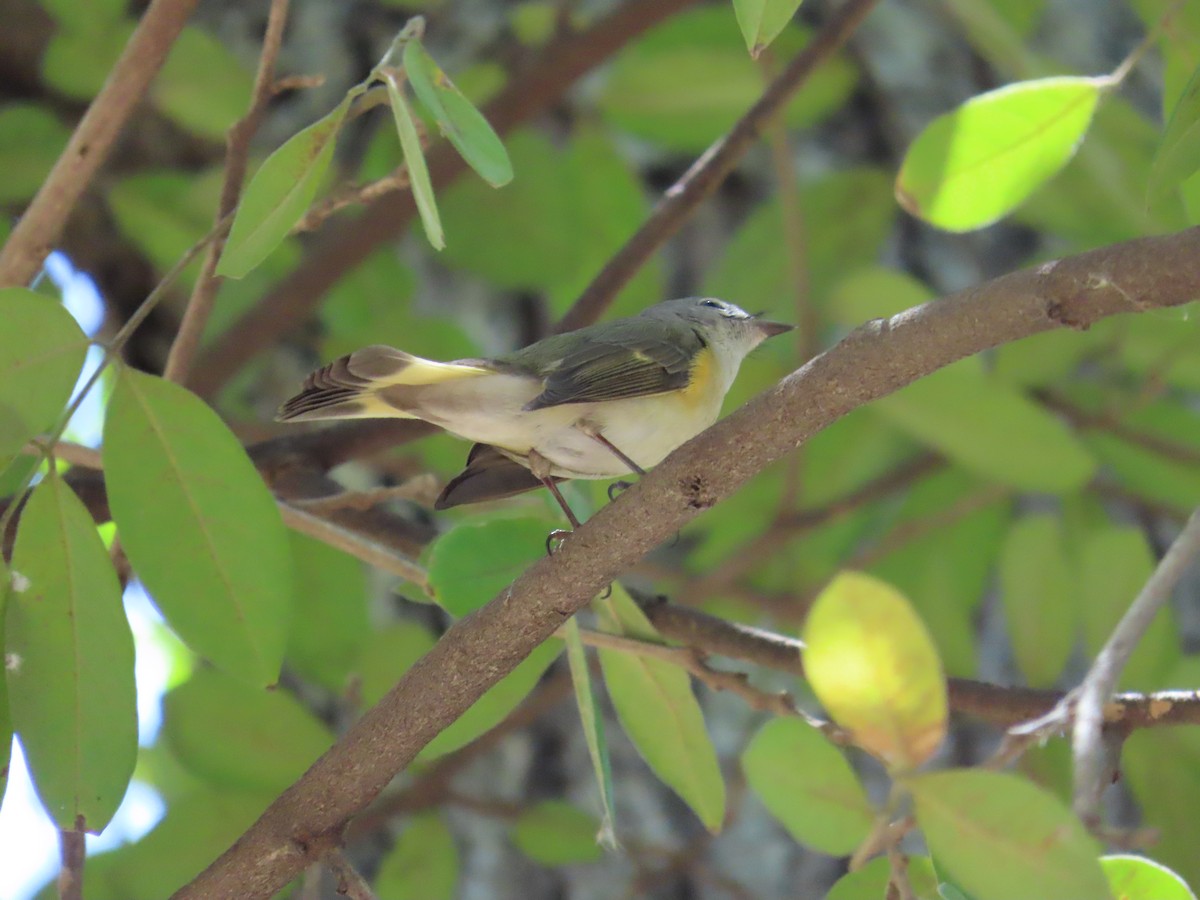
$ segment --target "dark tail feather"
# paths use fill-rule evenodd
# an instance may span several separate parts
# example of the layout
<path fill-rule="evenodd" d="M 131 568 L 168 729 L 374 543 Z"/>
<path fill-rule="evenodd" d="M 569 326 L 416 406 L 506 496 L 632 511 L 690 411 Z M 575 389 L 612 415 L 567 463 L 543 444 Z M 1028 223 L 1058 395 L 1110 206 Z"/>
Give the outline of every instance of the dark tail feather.
<path fill-rule="evenodd" d="M 278 421 L 330 419 L 364 417 L 409 417 L 405 413 L 382 402 L 375 393 L 375 389 L 411 364 L 415 358 L 401 351 L 382 345 L 374 345 L 341 358 L 311 373 L 306 379 L 302 391 L 281 405 L 276 417 Z"/>
<path fill-rule="evenodd" d="M 466 468 L 448 483 L 435 502 L 434 508 L 440 510 L 462 505 L 509 497 L 542 487 L 541 482 L 526 468 L 508 458 L 489 445 L 474 444 L 470 452 Z"/>

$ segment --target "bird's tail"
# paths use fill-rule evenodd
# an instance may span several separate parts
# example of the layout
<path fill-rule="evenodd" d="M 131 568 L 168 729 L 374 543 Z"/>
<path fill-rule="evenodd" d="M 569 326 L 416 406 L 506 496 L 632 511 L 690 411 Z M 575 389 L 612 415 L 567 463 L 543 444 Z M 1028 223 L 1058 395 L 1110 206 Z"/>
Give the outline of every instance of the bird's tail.
<path fill-rule="evenodd" d="M 336 360 L 308 376 L 301 391 L 282 405 L 276 417 L 278 421 L 389 417 L 400 418 L 420 418 L 419 412 L 408 409 L 400 400 L 403 396 L 412 399 L 416 394 L 411 391 L 387 391 L 388 388 L 423 386 L 490 373 L 490 369 L 471 362 L 440 363 L 424 359 L 384 345 L 372 345 Z"/>

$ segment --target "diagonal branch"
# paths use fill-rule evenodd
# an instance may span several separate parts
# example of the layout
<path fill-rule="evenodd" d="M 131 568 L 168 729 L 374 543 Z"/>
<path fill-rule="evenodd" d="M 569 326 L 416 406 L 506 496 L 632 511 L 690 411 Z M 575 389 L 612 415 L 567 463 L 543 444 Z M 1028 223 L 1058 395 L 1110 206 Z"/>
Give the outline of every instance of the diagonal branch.
<path fill-rule="evenodd" d="M 282 794 L 232 847 L 175 896 L 182 899 L 219 896 L 267 898 L 334 844 L 347 819 L 367 804 L 436 736 L 603 588 L 693 518 L 731 494 L 754 475 L 854 409 L 886 395 L 946 365 L 991 347 L 1058 327 L 1085 328 L 1109 315 L 1182 305 L 1200 294 L 1200 227 L 1174 234 L 1131 241 L 1018 272 L 866 325 L 685 445 L 570 536 L 553 556 L 537 562 L 488 605 L 460 621 L 297 782 Z"/>
<path fill-rule="evenodd" d="M 26 285 L 33 279 L 61 234 L 64 226 L 75 205 L 110 152 L 118 135 L 161 67 L 198 0 L 153 0 L 143 16 L 105 83 L 86 111 L 47 178 L 0 250 L 0 287 Z"/>

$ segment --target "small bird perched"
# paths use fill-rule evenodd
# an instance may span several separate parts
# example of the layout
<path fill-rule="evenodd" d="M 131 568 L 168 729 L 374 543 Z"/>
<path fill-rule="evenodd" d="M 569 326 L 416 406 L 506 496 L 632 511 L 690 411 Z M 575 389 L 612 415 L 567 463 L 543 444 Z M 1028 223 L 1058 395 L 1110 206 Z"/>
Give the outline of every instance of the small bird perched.
<path fill-rule="evenodd" d="M 553 336 L 499 358 L 433 362 L 381 344 L 366 347 L 313 372 L 306 380 L 302 391 L 280 407 L 279 421 L 385 417 L 422 419 L 475 443 L 465 469 L 446 486 L 434 506 L 439 509 L 521 493 L 543 485 L 551 491 L 574 528 L 580 524 L 557 488 L 557 482 L 570 478 L 603 479 L 644 472 L 714 422 L 744 357 L 766 338 L 789 331 L 795 326 L 763 320 L 732 304 L 714 298 L 687 298 L 661 302 L 638 315 Z"/>

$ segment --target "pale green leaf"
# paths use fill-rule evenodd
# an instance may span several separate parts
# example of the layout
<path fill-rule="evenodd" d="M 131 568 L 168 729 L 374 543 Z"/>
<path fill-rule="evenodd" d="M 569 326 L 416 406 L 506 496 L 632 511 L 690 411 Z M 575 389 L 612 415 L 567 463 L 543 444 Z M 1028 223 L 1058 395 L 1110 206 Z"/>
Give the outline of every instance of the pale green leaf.
<path fill-rule="evenodd" d="M 593 817 L 564 801 L 547 799 L 523 811 L 517 819 L 512 834 L 513 841 L 520 850 L 531 859 L 545 866 L 557 866 L 598 860 L 603 854 L 597 840 L 599 824 Z"/>
<path fill-rule="evenodd" d="M 440 250 L 445 248 L 445 238 L 430 178 L 413 117 L 399 83 L 394 75 L 387 74 L 384 79 L 388 93 L 390 106 L 409 176 L 410 187 L 428 240 L 435 249 Z"/>
<path fill-rule="evenodd" d="M 223 141 L 228 130 L 248 110 L 253 84 L 252 74 L 221 40 L 206 30 L 189 24 L 180 32 L 160 72 L 152 83 L 149 96 L 156 107 L 171 119 L 191 132 L 213 140 Z"/>
<path fill-rule="evenodd" d="M 687 671 L 666 661 L 602 647 L 599 652 L 606 688 L 624 730 L 655 774 L 683 798 L 712 833 L 721 830 L 725 814 L 725 786 L 717 757 Z M 596 601 L 597 612 L 606 630 L 643 640 L 661 640 L 621 584 L 613 584 L 610 599 Z"/>
<path fill-rule="evenodd" d="M 835 578 L 814 603 L 805 623 L 803 660 L 806 676 L 815 694 L 836 721 L 853 734 L 856 743 L 897 771 L 912 769 L 929 759 L 945 738 L 948 716 L 945 679 L 932 639 L 904 596 L 886 583 L 861 573 L 846 572 Z"/>
<path fill-rule="evenodd" d="M 217 269 L 217 274 L 233 278 L 242 278 L 261 263 L 287 236 L 304 215 L 315 197 L 331 161 L 337 136 L 350 105 L 349 99 L 344 99 L 334 110 L 290 138 L 264 161 L 246 186 Z"/>
<path fill-rule="evenodd" d="M 975 900 L 1012 900 L 1017 897 L 1104 900 L 1112 897 L 1097 858 L 1097 846 L 1072 812 L 1051 795 L 1017 776 L 981 770 L 952 770 L 914 776 L 905 782 L 915 798 L 917 821 L 935 858 Z"/>
<path fill-rule="evenodd" d="M 122 607 L 120 583 L 90 514 L 71 489 L 52 471 L 35 490 L 22 513 L 11 566 L 21 585 L 9 597 L 6 619 L 7 681 L 13 724 L 22 744 L 38 795 L 50 816 L 61 829 L 101 832 L 118 808 L 133 772 L 137 750 L 137 726 L 133 639 Z"/>
<path fill-rule="evenodd" d="M 842 752 L 833 746 L 816 728 L 800 720 L 779 718 L 768 722 L 755 736 L 742 754 L 742 765 L 748 784 L 771 813 L 797 841 L 831 855 L 848 855 L 865 840 L 872 828 L 876 815 L 860 782 Z"/>
<path fill-rule="evenodd" d="M 403 57 L 404 69 L 418 99 L 432 114 L 440 129 L 468 164 L 486 181 L 494 187 L 500 187 L 513 179 L 513 169 L 504 145 L 484 117 L 444 73 L 418 40 L 410 40 L 405 46 Z"/>
<path fill-rule="evenodd" d="M 896 181 L 896 198 L 907 211 L 939 227 L 953 231 L 967 231 L 988 225 L 1010 212 L 1069 162 L 1086 132 L 1102 92 L 1103 82 L 1092 78 L 1056 77 L 1013 84 L 972 98 L 957 109 L 934 120 L 911 144 Z"/>
<path fill-rule="evenodd" d="M 572 616 L 562 627 L 573 688 L 600 801 L 601 819 L 596 839 L 602 846 L 615 847 L 615 810 L 612 774 L 603 716 L 600 710 L 577 620 Z"/>
<path fill-rule="evenodd" d="M 421 624 L 409 621 L 400 621 L 373 632 L 366 639 L 353 669 L 360 680 L 360 694 L 363 707 L 373 706 L 392 688 L 399 679 L 416 661 L 433 647 L 437 639 L 434 634 Z"/>
<path fill-rule="evenodd" d="M 515 519 L 495 519 L 483 522 L 463 522 L 440 537 L 432 547 L 428 568 L 431 597 L 454 616 L 462 616 L 484 605 L 509 585 L 531 564 L 545 555 L 547 535 L 550 529 L 545 520 L 529 518 Z"/>
<path fill-rule="evenodd" d="M 134 568 L 173 629 L 194 650 L 231 674 L 261 685 L 272 684 L 278 676 L 289 627 L 293 582 L 290 548 L 277 505 L 241 445 L 212 409 L 187 390 L 163 379 L 126 369 L 122 371 L 110 403 L 104 427 L 104 466 L 109 501 L 123 547 Z"/>
<path fill-rule="evenodd" d="M 436 813 L 426 813 L 412 818 L 391 849 L 383 858 L 373 886 L 378 900 L 451 900 L 455 897 L 459 873 L 459 857 L 452 834 L 441 816 Z"/>
<path fill-rule="evenodd" d="M 790 22 L 800 5 L 801 0 L 732 0 L 738 24 L 751 57 L 757 58 L 765 48 L 769 46 Z"/>

